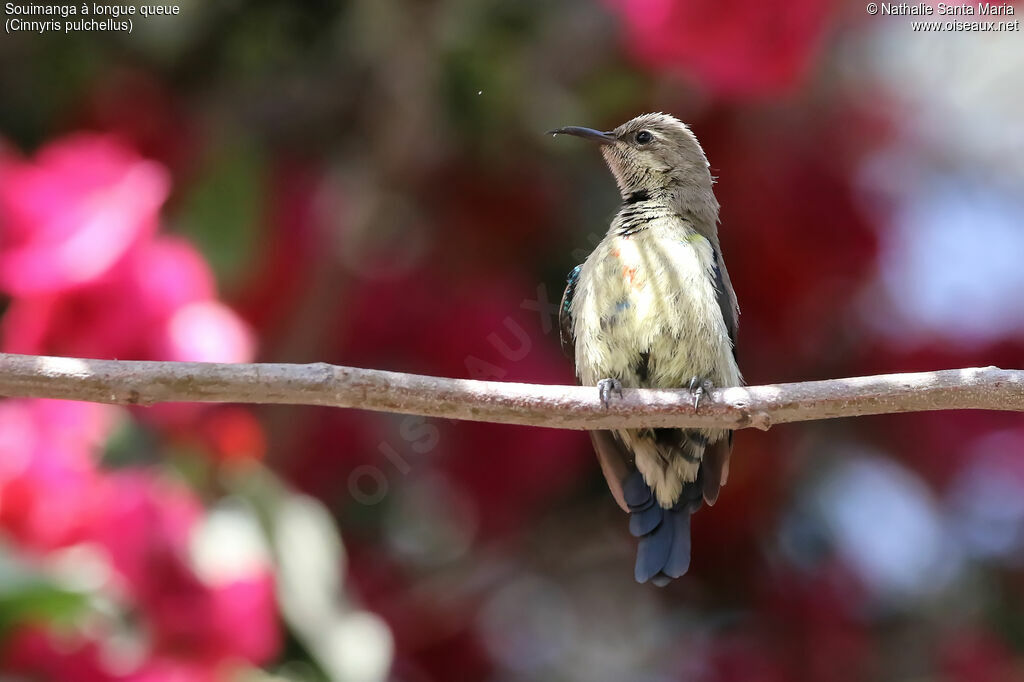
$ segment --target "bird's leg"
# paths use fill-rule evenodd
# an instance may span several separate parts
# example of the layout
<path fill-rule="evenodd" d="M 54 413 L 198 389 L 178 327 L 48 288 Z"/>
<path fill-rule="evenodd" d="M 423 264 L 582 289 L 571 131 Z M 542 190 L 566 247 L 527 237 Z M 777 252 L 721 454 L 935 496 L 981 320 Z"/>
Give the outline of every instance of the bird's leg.
<path fill-rule="evenodd" d="M 697 376 L 693 376 L 690 380 L 688 387 L 693 395 L 693 407 L 695 412 L 698 411 L 700 402 L 705 393 L 711 391 L 714 387 L 713 382 L 709 379 Z"/>
<path fill-rule="evenodd" d="M 616 378 L 606 378 L 598 381 L 597 385 L 602 405 L 606 408 L 608 407 L 610 398 L 612 393 L 616 393 L 622 399 L 622 385 L 620 380 Z"/>

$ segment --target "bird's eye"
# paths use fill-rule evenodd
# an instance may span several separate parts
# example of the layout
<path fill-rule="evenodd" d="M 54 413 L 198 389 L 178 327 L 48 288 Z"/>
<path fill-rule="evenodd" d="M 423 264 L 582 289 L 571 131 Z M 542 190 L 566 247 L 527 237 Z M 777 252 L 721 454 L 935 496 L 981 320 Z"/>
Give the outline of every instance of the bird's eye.
<path fill-rule="evenodd" d="M 644 144 L 648 143 L 653 140 L 653 135 L 649 131 L 641 130 L 635 134 L 635 139 L 638 144 Z"/>

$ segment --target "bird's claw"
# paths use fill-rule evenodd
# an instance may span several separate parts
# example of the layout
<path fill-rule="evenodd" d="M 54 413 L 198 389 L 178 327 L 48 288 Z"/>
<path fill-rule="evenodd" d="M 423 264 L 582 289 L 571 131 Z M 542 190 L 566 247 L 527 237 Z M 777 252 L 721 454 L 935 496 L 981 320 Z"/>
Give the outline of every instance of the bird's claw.
<path fill-rule="evenodd" d="M 709 392 L 714 388 L 714 384 L 709 379 L 693 376 L 689 383 L 689 389 L 693 395 L 693 407 L 695 412 L 699 410 L 699 405 L 705 393 Z"/>
<path fill-rule="evenodd" d="M 613 378 L 606 378 L 598 381 L 597 385 L 602 406 L 606 408 L 609 406 L 610 398 L 613 392 L 621 399 L 623 395 L 622 390 L 622 385 L 620 380 Z"/>

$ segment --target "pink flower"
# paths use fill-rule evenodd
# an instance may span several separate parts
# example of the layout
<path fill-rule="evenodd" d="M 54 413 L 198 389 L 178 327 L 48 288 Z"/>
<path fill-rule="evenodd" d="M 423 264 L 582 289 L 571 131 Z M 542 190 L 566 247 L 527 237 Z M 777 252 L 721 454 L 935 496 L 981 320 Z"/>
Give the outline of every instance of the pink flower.
<path fill-rule="evenodd" d="M 204 583 L 192 568 L 189 556 L 190 535 L 202 513 L 200 503 L 189 490 L 141 473 L 108 475 L 101 484 L 100 507 L 93 515 L 91 540 L 105 549 L 119 578 L 121 590 L 137 605 L 151 632 L 153 656 L 212 663 L 231 660 L 243 660 L 261 664 L 273 656 L 279 646 L 273 580 L 268 570 L 214 585 Z"/>
<path fill-rule="evenodd" d="M 236 315 L 216 300 L 213 275 L 198 251 L 179 238 L 153 236 L 158 226 L 158 212 L 169 191 L 169 178 L 161 165 L 143 159 L 112 137 L 79 134 L 53 143 L 42 149 L 33 163 L 0 157 L 0 287 L 14 297 L 1 326 L 4 351 L 38 353 L 126 359 L 155 359 L 232 362 L 250 360 L 254 345 L 252 334 Z"/>
<path fill-rule="evenodd" d="M 280 645 L 276 610 L 275 585 L 272 575 L 268 572 L 257 574 L 210 587 L 209 596 L 212 606 L 212 619 L 209 627 L 213 634 L 212 641 L 220 647 L 216 653 L 226 660 L 241 659 L 256 664 L 267 663 L 277 652 Z"/>
<path fill-rule="evenodd" d="M 13 670 L 44 679 L 139 682 L 213 682 L 234 669 L 267 661 L 279 648 L 273 577 L 268 566 L 216 583 L 207 583 L 192 567 L 190 540 L 204 511 L 197 497 L 185 487 L 162 480 L 149 470 L 110 473 L 97 468 L 98 456 L 119 410 L 106 406 L 56 401 L 0 401 L 0 530 L 22 549 L 43 553 L 81 542 L 101 549 L 108 558 L 113 578 L 105 587 L 137 614 L 148 644 L 145 661 L 130 670 L 109 671 L 102 633 L 56 635 L 25 624 L 7 652 Z M 4 351 L 104 358 L 232 362 L 252 360 L 255 339 L 246 325 L 216 298 L 214 277 L 200 254 L 181 238 L 156 236 L 158 210 L 168 191 L 167 172 L 102 136 L 78 136 L 48 146 L 33 163 L 0 159 L 0 288 L 13 296 L 0 325 L 0 342 Z M 224 442 L 230 447 L 262 446 L 251 423 L 234 419 L 242 425 Z"/>
<path fill-rule="evenodd" d="M 104 274 L 120 260 L 130 248 L 156 231 L 159 209 L 169 192 L 169 178 L 163 166 L 141 158 L 111 136 L 79 135 L 58 140 L 43 148 L 33 162 L 0 157 L 0 288 L 15 296 L 61 291 L 93 281 Z"/>
<path fill-rule="evenodd" d="M 158 658 L 146 662 L 142 668 L 123 678 L 123 682 L 220 682 L 233 679 L 230 664 L 220 667 L 199 663 L 182 661 L 173 659 Z"/>
<path fill-rule="evenodd" d="M 71 291 L 14 298 L 0 325 L 0 339 L 6 352 L 102 358 L 228 362 L 250 361 L 254 353 L 254 339 L 248 327 L 231 311 L 214 299 L 215 291 L 213 276 L 200 254 L 186 241 L 174 237 L 156 237 L 134 249 L 114 268 L 103 277 Z"/>
<path fill-rule="evenodd" d="M 262 664 L 274 657 L 280 645 L 273 578 L 268 566 L 211 585 L 200 578 L 192 567 L 190 553 L 190 538 L 203 511 L 198 499 L 186 488 L 158 478 L 146 471 L 91 476 L 72 496 L 62 487 L 38 489 L 34 500 L 39 521 L 51 520 L 57 529 L 67 527 L 64 510 L 71 507 L 76 514 L 74 541 L 88 543 L 103 549 L 113 570 L 114 580 L 106 587 L 133 607 L 147 635 L 145 661 L 135 668 L 117 673 L 110 671 L 96 651 L 104 646 L 102 637 L 92 642 L 70 634 L 63 639 L 20 622 L 27 629 L 10 644 L 4 656 L 4 668 L 41 675 L 43 679 L 78 681 L 123 680 L 127 682 L 164 682 L 218 680 L 222 671 L 246 664 Z M 0 413 L 0 426 L 9 426 L 6 419 Z M 12 400 L 1 407 L 20 405 Z M 5 503 L 8 490 L 0 489 Z M 48 542 L 50 548 L 62 543 Z"/>
<path fill-rule="evenodd" d="M 169 360 L 204 362 L 241 362 L 251 360 L 254 354 L 254 341 L 248 328 L 231 309 L 216 300 L 191 302 L 177 310 L 167 319 L 165 332 L 162 336 L 163 352 L 159 355 Z"/>
<path fill-rule="evenodd" d="M 97 474 L 93 465 L 95 451 L 110 432 L 117 413 L 117 408 L 95 404 L 45 400 L 7 400 L 0 403 L 0 527 L 23 546 L 36 551 L 44 551 L 66 546 L 81 539 L 88 521 Z"/>
<path fill-rule="evenodd" d="M 158 564 L 172 560 L 184 561 L 190 529 L 202 514 L 202 507 L 188 489 L 159 480 L 143 472 L 109 474 L 96 482 L 96 508 L 93 512 L 89 539 L 105 549 L 113 567 L 123 579 L 123 589 L 136 599 L 145 600 L 149 594 L 159 591 L 160 581 L 156 568 Z"/>
<path fill-rule="evenodd" d="M 661 71 L 679 70 L 691 75 L 706 88 L 720 95 L 734 96 L 775 94 L 793 88 L 806 75 L 832 9 L 832 3 L 820 0 L 798 0 L 787 4 L 784 10 L 773 4 L 750 0 L 606 0 L 621 15 L 625 24 L 626 47 L 631 56 L 644 67 Z"/>

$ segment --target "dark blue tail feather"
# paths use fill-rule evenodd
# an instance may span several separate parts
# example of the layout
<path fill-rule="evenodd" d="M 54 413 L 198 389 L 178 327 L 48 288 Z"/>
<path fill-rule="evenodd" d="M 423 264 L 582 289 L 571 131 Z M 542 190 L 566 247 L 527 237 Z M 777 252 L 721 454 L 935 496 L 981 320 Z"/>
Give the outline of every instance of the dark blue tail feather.
<path fill-rule="evenodd" d="M 657 502 L 651 489 L 647 485 L 639 471 L 633 471 L 623 483 L 623 493 L 630 512 L 630 533 L 639 538 L 635 574 L 636 580 L 642 584 L 650 580 L 656 585 L 662 586 L 683 575 L 689 567 L 691 550 L 690 535 L 690 517 L 701 505 L 701 480 L 685 485 L 682 496 L 671 509 L 662 508 Z"/>

